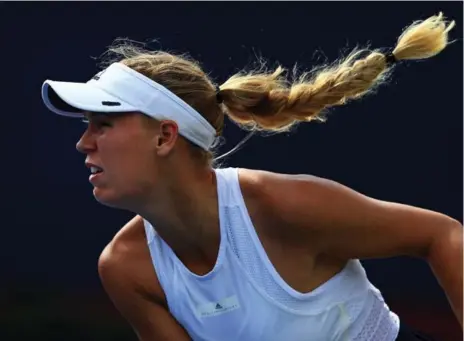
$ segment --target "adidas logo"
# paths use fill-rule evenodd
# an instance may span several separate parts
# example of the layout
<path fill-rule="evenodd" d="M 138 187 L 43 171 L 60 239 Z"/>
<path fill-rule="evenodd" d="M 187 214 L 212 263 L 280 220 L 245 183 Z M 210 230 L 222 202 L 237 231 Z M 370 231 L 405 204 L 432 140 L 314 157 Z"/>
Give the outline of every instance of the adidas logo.
<path fill-rule="evenodd" d="M 236 296 L 234 295 L 217 301 L 207 302 L 197 307 L 197 315 L 202 318 L 216 316 L 228 313 L 240 308 L 240 304 Z"/>

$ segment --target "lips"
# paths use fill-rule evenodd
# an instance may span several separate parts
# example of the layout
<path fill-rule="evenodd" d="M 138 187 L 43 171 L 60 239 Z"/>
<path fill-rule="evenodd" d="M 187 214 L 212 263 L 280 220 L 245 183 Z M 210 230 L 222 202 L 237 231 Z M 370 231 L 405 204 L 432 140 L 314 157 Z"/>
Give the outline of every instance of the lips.
<path fill-rule="evenodd" d="M 85 163 L 86 167 L 90 169 L 91 174 L 89 178 L 90 182 L 94 182 L 99 175 L 103 172 L 103 168 L 99 166 L 96 164 L 86 161 Z"/>
<path fill-rule="evenodd" d="M 97 174 L 102 172 L 103 170 L 99 167 L 95 166 L 91 166 L 90 168 L 91 174 Z"/>

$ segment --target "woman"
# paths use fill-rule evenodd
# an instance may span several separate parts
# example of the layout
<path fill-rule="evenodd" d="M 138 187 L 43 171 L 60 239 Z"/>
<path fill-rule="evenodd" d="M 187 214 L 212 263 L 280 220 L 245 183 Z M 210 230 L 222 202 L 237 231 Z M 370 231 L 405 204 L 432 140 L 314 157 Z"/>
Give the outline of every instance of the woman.
<path fill-rule="evenodd" d="M 211 167 L 211 149 L 222 130 L 224 115 L 252 130 L 285 131 L 298 122 L 321 119 L 323 110 L 363 96 L 384 80 L 396 61 L 428 58 L 442 51 L 448 43 L 448 31 L 455 25 L 446 23 L 441 14 L 411 25 L 402 35 L 392 53 L 358 51 L 331 67 L 318 71 L 313 78 L 303 77 L 294 85 L 285 81 L 281 67 L 271 74 L 263 72 L 235 75 L 217 88 L 195 61 L 166 53 L 142 51 L 123 45 L 110 50 L 124 56 L 85 84 L 45 81 L 42 90 L 43 102 L 56 114 L 85 118 L 89 125 L 76 147 L 85 155 L 95 198 L 102 204 L 132 211 L 137 215 L 123 227 L 104 250 L 99 260 L 99 271 L 103 285 L 116 306 L 133 327 L 140 340 L 276 341 L 329 340 L 383 341 L 420 339 L 419 335 L 407 330 L 396 314 L 390 311 L 381 294 L 368 280 L 359 259 L 403 255 L 421 257 L 428 262 L 447 295 L 462 326 L 462 226 L 458 221 L 442 214 L 410 206 L 376 200 L 332 181 L 305 175 L 285 175 L 256 170 Z"/>

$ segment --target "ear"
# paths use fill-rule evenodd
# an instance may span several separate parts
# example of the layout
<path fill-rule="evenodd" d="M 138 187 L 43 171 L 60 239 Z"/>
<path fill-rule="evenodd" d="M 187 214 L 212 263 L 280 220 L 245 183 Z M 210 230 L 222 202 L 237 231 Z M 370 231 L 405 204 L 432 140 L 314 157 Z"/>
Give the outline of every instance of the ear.
<path fill-rule="evenodd" d="M 178 137 L 178 126 L 176 122 L 168 120 L 164 121 L 161 121 L 159 127 L 159 132 L 156 143 L 157 143 L 156 148 L 157 155 L 162 156 L 167 156 L 173 149 Z"/>

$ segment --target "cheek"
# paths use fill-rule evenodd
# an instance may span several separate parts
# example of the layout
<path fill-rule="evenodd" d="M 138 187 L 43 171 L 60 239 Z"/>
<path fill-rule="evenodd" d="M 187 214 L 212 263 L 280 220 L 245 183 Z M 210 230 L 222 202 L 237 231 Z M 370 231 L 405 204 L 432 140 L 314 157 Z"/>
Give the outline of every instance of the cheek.
<path fill-rule="evenodd" d="M 124 153 L 114 155 L 113 162 L 111 166 L 111 176 L 118 180 L 118 183 L 124 185 L 141 186 L 145 184 L 151 183 L 155 180 L 157 171 L 153 159 L 143 151 L 139 151 L 135 152 L 131 151 Z"/>
<path fill-rule="evenodd" d="M 111 138 L 101 139 L 98 148 L 100 158 L 104 168 L 108 172 L 108 176 L 120 186 L 130 185 L 134 186 L 141 185 L 143 183 L 152 182 L 156 176 L 156 165 L 154 152 L 150 150 L 150 147 L 147 141 L 141 139 L 137 136 L 124 136 L 124 139 L 119 139 Z"/>

